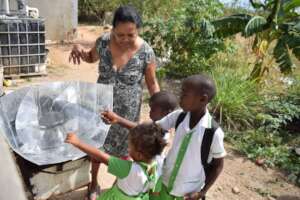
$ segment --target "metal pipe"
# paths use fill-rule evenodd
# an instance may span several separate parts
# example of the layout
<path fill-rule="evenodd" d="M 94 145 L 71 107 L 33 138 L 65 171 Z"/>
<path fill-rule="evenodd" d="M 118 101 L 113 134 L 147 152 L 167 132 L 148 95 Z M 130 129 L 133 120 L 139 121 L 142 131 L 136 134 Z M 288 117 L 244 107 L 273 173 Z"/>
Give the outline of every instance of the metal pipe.
<path fill-rule="evenodd" d="M 10 13 L 9 0 L 0 0 L 0 9 L 1 13 L 8 14 Z"/>
<path fill-rule="evenodd" d="M 24 0 L 15 0 L 17 1 L 18 9 L 19 13 L 22 14 L 26 14 L 26 10 L 27 2 Z"/>

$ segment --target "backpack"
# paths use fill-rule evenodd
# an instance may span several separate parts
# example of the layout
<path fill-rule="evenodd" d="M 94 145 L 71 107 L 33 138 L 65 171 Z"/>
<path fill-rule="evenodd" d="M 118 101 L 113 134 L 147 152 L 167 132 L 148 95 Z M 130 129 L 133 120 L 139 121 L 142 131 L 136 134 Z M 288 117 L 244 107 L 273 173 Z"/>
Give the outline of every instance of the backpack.
<path fill-rule="evenodd" d="M 202 164 L 204 168 L 205 173 L 206 177 L 211 168 L 211 163 L 208 163 L 208 158 L 212 142 L 215 131 L 219 128 L 219 124 L 212 118 L 211 124 L 211 128 L 207 128 L 204 133 L 201 148 L 201 158 Z M 185 112 L 181 112 L 176 121 L 175 128 L 176 131 L 177 129 L 180 124 L 184 119 L 187 113 Z"/>

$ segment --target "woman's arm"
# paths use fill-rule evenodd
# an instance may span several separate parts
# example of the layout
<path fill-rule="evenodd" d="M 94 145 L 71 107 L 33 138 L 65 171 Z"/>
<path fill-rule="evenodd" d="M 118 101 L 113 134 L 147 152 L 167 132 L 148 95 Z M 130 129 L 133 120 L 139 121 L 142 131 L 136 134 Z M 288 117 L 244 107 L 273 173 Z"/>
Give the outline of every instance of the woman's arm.
<path fill-rule="evenodd" d="M 157 81 L 156 74 L 156 66 L 155 62 L 151 62 L 153 63 L 149 63 L 146 69 L 145 74 L 145 79 L 146 83 L 150 96 L 151 96 L 155 93 L 160 91 L 160 89 L 159 85 Z"/>
<path fill-rule="evenodd" d="M 104 152 L 103 152 L 96 148 L 84 143 L 81 141 L 79 139 L 76 135 L 75 133 L 68 133 L 66 138 L 65 142 L 68 143 L 72 144 L 74 146 L 87 154 L 91 157 L 98 161 L 107 165 L 108 165 L 108 161 L 110 157 L 110 155 Z"/>

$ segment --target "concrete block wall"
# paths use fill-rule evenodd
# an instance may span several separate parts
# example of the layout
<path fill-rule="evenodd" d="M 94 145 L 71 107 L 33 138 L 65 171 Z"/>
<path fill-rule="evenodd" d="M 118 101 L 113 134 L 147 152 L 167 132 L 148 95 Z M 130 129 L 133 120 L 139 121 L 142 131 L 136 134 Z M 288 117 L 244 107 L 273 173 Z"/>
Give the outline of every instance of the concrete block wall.
<path fill-rule="evenodd" d="M 41 17 L 45 18 L 46 30 L 46 40 L 59 41 L 72 39 L 76 34 L 76 30 L 78 23 L 78 0 L 26 0 L 28 6 L 37 8 L 39 9 L 39 13 Z M 10 8 L 16 11 L 17 5 L 15 0 L 10 0 Z"/>

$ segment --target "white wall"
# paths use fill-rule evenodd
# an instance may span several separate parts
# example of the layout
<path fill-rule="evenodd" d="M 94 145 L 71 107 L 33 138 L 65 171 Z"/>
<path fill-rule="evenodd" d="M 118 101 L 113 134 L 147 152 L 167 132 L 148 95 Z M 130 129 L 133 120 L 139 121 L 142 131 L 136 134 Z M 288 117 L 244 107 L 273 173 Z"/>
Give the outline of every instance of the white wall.
<path fill-rule="evenodd" d="M 25 194 L 23 183 L 21 176 L 17 170 L 17 166 L 10 150 L 10 149 L 1 133 L 0 134 L 0 153 L 1 151 L 0 161 L 1 165 L 0 166 L 0 184 L 1 188 L 0 197 L 1 200 L 26 200 L 27 198 Z"/>
<path fill-rule="evenodd" d="M 77 28 L 78 20 L 78 0 L 29 0 L 29 7 L 35 7 L 39 9 L 40 16 L 45 17 L 46 29 L 46 39 L 55 40 L 61 40 L 70 39 L 73 35 L 73 31 Z"/>
<path fill-rule="evenodd" d="M 27 0 L 29 6 L 32 7 L 38 8 L 41 17 L 45 18 L 46 28 L 46 39 L 51 40 L 65 40 L 70 39 L 74 36 L 73 33 L 77 27 L 78 23 L 78 0 Z M 16 0 L 10 0 L 11 9 L 14 10 L 16 9 Z"/>

